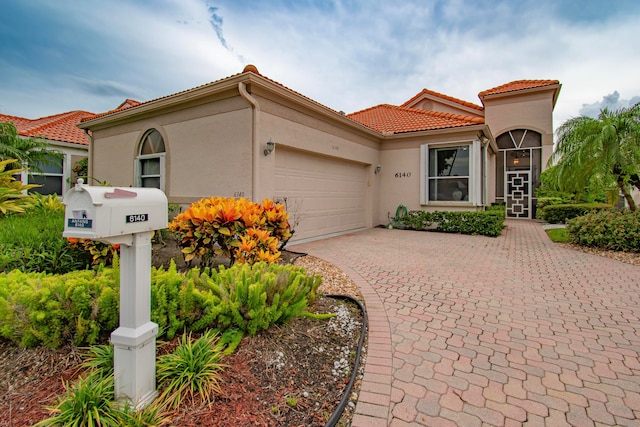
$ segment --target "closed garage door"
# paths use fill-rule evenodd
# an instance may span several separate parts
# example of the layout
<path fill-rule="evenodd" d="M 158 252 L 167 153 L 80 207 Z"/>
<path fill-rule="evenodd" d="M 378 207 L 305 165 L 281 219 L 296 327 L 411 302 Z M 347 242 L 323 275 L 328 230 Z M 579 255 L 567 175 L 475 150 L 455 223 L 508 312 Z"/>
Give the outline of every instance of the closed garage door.
<path fill-rule="evenodd" d="M 366 179 L 365 166 L 351 162 L 278 147 L 276 154 L 276 198 L 286 198 L 290 221 L 296 230 L 292 241 L 322 236 L 361 228 L 365 227 L 366 193 Z"/>

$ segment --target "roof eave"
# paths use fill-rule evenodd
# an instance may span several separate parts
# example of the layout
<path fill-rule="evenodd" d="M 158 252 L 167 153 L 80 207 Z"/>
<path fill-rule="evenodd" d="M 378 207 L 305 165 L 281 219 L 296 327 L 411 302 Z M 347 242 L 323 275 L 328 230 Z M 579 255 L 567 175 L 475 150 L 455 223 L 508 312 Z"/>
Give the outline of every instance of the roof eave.
<path fill-rule="evenodd" d="M 77 126 L 82 129 L 90 129 L 99 128 L 103 125 L 127 120 L 139 116 L 162 110 L 175 105 L 196 100 L 236 88 L 239 82 L 248 80 L 251 73 L 247 73 L 229 77 L 225 79 L 213 82 L 184 91 L 173 94 L 118 111 L 114 111 L 82 122 Z"/>
<path fill-rule="evenodd" d="M 292 90 L 258 74 L 251 72 L 246 72 L 168 96 L 119 111 L 114 112 L 82 122 L 78 126 L 82 129 L 96 129 L 105 125 L 129 120 L 138 116 L 145 115 L 184 103 L 193 101 L 237 88 L 240 82 L 261 87 L 268 91 L 273 92 L 293 103 L 303 106 L 307 109 L 365 133 L 370 137 L 381 138 L 382 134 L 332 109 L 314 101 Z"/>
<path fill-rule="evenodd" d="M 488 125 L 484 124 L 470 124 L 472 125 L 450 127 L 446 128 L 425 130 L 420 130 L 396 133 L 386 132 L 382 134 L 385 140 L 407 138 L 413 138 L 417 136 L 431 136 L 441 134 L 447 134 L 456 133 L 462 131 L 467 131 L 471 132 L 476 131 L 481 131 L 486 135 L 488 134 L 489 139 L 492 140 L 493 138 L 489 129 Z"/>
<path fill-rule="evenodd" d="M 552 103 L 554 108 L 558 98 L 561 85 L 562 84 L 558 83 L 554 84 L 523 89 L 514 90 L 491 94 L 486 94 L 479 97 L 484 106 L 485 104 L 485 100 L 492 100 L 500 98 L 504 98 L 519 95 L 553 90 L 554 92 Z"/>

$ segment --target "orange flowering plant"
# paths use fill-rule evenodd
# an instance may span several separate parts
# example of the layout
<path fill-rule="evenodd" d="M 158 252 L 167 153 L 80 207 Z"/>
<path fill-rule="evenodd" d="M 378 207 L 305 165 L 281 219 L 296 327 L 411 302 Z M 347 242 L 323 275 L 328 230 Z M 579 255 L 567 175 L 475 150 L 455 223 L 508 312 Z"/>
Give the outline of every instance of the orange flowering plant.
<path fill-rule="evenodd" d="M 74 238 L 68 237 L 67 239 L 72 248 L 88 252 L 92 258 L 92 265 L 96 265 L 103 264 L 109 267 L 113 262 L 114 254 L 119 253 L 120 244 L 111 245 L 110 244 L 83 238 Z"/>
<path fill-rule="evenodd" d="M 228 257 L 231 265 L 236 262 L 252 264 L 259 261 L 276 262 L 280 257 L 280 250 L 291 236 L 287 213 L 283 206 L 266 199 L 261 203 L 256 203 L 244 198 L 211 197 L 202 199 L 191 204 L 189 208 L 175 217 L 169 224 L 169 229 L 177 236 L 185 261 L 189 262 L 198 257 L 205 266 L 211 266 L 216 255 Z"/>

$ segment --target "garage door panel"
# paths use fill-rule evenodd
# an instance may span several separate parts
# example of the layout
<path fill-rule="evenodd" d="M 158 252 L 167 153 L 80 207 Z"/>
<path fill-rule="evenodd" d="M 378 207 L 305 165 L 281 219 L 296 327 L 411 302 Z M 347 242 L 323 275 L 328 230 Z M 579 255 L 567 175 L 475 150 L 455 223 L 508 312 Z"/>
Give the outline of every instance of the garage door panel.
<path fill-rule="evenodd" d="M 276 155 L 276 197 L 286 197 L 290 215 L 299 220 L 294 237 L 297 240 L 357 229 L 365 227 L 365 207 L 366 177 L 364 165 L 338 159 L 310 154 L 280 147 Z"/>

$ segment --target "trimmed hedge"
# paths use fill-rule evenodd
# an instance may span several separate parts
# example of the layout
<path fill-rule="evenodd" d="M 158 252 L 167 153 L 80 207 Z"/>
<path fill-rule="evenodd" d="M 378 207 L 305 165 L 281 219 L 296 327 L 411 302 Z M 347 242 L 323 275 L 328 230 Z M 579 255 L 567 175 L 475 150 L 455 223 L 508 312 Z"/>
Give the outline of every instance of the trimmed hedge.
<path fill-rule="evenodd" d="M 424 230 L 475 235 L 483 235 L 493 237 L 499 236 L 504 228 L 505 210 L 503 206 L 489 208 L 485 211 L 475 212 L 469 212 L 463 211 L 453 212 L 435 211 L 431 212 L 423 211 L 409 211 L 407 215 L 401 218 L 396 219 L 395 222 L 402 228 L 422 231 Z"/>
<path fill-rule="evenodd" d="M 574 218 L 567 222 L 567 230 L 571 238 L 571 242 L 579 245 L 611 250 L 629 252 L 640 252 L 640 212 L 621 212 L 613 210 L 599 210 L 601 211 L 592 212 L 580 217 Z"/>
<path fill-rule="evenodd" d="M 556 204 L 548 205 L 538 210 L 537 217 L 550 223 L 565 223 L 569 220 L 586 214 L 591 212 L 603 210 L 615 211 L 615 208 L 610 205 L 601 203 L 583 203 L 581 204 Z"/>

